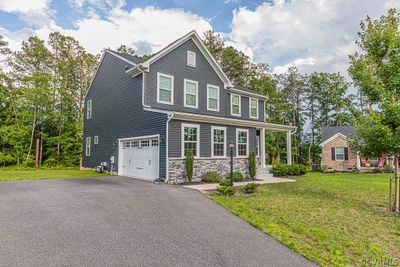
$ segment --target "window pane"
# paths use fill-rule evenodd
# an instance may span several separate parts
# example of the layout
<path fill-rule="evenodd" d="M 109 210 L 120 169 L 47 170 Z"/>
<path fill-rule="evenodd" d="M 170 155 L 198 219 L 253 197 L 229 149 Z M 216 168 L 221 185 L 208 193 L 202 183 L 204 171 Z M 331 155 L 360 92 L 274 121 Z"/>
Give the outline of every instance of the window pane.
<path fill-rule="evenodd" d="M 240 131 L 239 133 L 238 131 L 238 143 L 241 144 L 247 144 L 247 132 Z"/>
<path fill-rule="evenodd" d="M 256 109 L 258 104 L 257 102 L 259 102 L 255 99 L 251 99 L 251 107 Z"/>
<path fill-rule="evenodd" d="M 159 76 L 159 80 L 160 84 L 159 87 L 164 89 L 171 90 L 172 84 L 171 80 L 173 79 L 167 77 L 161 76 Z"/>
<path fill-rule="evenodd" d="M 257 115 L 257 109 L 252 108 L 251 111 L 251 116 L 253 117 L 257 117 L 258 113 Z"/>
<path fill-rule="evenodd" d="M 214 156 L 224 156 L 224 144 L 214 144 Z"/>
<path fill-rule="evenodd" d="M 239 114 L 239 106 L 232 106 L 232 113 L 235 114 Z"/>
<path fill-rule="evenodd" d="M 247 145 L 241 144 L 239 144 L 238 147 L 238 156 L 247 156 Z"/>
<path fill-rule="evenodd" d="M 185 142 L 184 145 L 185 153 L 187 150 L 191 150 L 194 156 L 197 156 L 197 143 L 189 142 Z"/>
<path fill-rule="evenodd" d="M 344 154 L 344 148 L 342 147 L 336 147 L 336 154 Z"/>
<path fill-rule="evenodd" d="M 214 142 L 221 143 L 225 142 L 224 141 L 224 130 L 214 129 Z"/>
<path fill-rule="evenodd" d="M 197 128 L 187 127 L 185 127 L 184 130 L 184 141 L 197 141 Z"/>
<path fill-rule="evenodd" d="M 171 102 L 171 91 L 162 89 L 160 89 L 160 101 Z"/>
<path fill-rule="evenodd" d="M 209 108 L 212 109 L 216 109 L 218 108 L 217 101 L 216 99 L 209 99 Z"/>
<path fill-rule="evenodd" d="M 235 105 L 239 105 L 239 96 L 234 95 L 232 98 L 232 104 Z"/>
<path fill-rule="evenodd" d="M 194 95 L 186 95 L 186 105 L 191 106 L 196 106 L 196 96 Z"/>
<path fill-rule="evenodd" d="M 209 95 L 210 98 L 214 98 L 214 99 L 218 98 L 218 89 L 213 87 L 209 87 L 208 89 Z"/>
<path fill-rule="evenodd" d="M 196 95 L 196 84 L 191 82 L 186 82 L 186 93 L 189 94 Z"/>

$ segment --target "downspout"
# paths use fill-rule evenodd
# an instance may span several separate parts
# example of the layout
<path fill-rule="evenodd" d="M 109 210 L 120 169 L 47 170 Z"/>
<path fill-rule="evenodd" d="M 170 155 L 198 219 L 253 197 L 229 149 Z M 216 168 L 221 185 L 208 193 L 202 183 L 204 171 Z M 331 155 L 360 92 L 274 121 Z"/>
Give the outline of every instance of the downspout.
<path fill-rule="evenodd" d="M 171 112 L 169 114 L 168 112 L 167 119 L 168 117 L 166 124 L 166 136 L 165 140 L 166 144 L 166 180 L 163 182 L 167 183 L 169 179 L 169 157 L 168 153 L 169 143 L 169 123 L 172 119 L 175 113 Z"/>

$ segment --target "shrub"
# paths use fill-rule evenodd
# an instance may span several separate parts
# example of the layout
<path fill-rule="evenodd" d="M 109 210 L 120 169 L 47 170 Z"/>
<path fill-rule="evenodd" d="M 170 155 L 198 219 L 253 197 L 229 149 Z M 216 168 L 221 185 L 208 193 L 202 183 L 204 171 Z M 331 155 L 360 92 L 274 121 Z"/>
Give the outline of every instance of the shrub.
<path fill-rule="evenodd" d="M 46 159 L 43 164 L 43 166 L 48 167 L 53 167 L 57 166 L 58 163 L 56 159 L 52 157 L 51 157 L 47 159 Z"/>
<path fill-rule="evenodd" d="M 230 196 L 234 195 L 236 191 L 236 189 L 232 186 L 219 186 L 217 189 L 218 192 L 223 195 Z"/>
<path fill-rule="evenodd" d="M 248 160 L 249 172 L 250 178 L 254 180 L 256 176 L 256 155 L 254 151 L 252 150 L 249 155 Z"/>
<path fill-rule="evenodd" d="M 193 163 L 194 159 L 192 150 L 189 150 L 189 149 L 185 151 L 186 161 L 185 168 L 186 166 L 186 175 L 189 182 L 193 181 L 192 180 L 193 174 Z"/>
<path fill-rule="evenodd" d="M 291 175 L 295 176 L 299 175 L 303 175 L 307 173 L 307 167 L 303 165 L 299 164 L 285 165 L 287 164 L 279 164 L 273 166 L 273 172 L 274 176 L 286 176 Z"/>
<path fill-rule="evenodd" d="M 219 174 L 216 172 L 207 172 L 203 174 L 202 179 L 203 182 L 216 183 L 217 183 L 221 182 L 221 178 Z"/>
<path fill-rule="evenodd" d="M 255 192 L 258 185 L 254 183 L 250 183 L 246 184 L 243 188 L 243 189 L 246 194 L 250 194 Z"/>
<path fill-rule="evenodd" d="M 23 165 L 26 167 L 34 167 L 35 165 L 35 160 L 33 158 L 29 157 L 30 158 L 27 158 L 24 160 Z"/>
<path fill-rule="evenodd" d="M 286 176 L 288 175 L 289 165 L 283 164 L 276 164 L 278 165 L 273 165 L 272 171 L 273 171 L 274 176 Z"/>
<path fill-rule="evenodd" d="M 233 171 L 233 176 L 232 178 L 233 182 L 237 182 L 245 180 L 244 179 L 243 174 L 241 172 L 237 171 L 235 171 L 234 173 Z M 227 179 L 229 182 L 230 178 L 230 173 L 228 173 L 228 175 L 224 178 Z"/>
<path fill-rule="evenodd" d="M 230 186 L 230 181 L 227 179 L 222 179 L 219 184 L 221 185 L 219 186 Z"/>

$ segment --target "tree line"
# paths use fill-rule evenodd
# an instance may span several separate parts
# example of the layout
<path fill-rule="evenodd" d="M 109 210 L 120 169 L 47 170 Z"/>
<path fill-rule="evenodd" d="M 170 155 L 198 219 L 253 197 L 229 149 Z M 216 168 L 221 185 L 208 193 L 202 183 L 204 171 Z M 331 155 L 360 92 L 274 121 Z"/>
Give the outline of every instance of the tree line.
<path fill-rule="evenodd" d="M 321 127 L 352 125 L 365 121 L 366 114 L 370 114 L 377 106 L 381 108 L 392 105 L 398 108 L 398 86 L 398 68 L 397 64 L 399 35 L 396 26 L 399 19 L 395 10 L 391 10 L 382 23 L 374 22 L 369 19 L 361 25 L 358 43 L 369 56 L 358 54 L 351 55 L 349 73 L 355 83 L 351 83 L 340 73 L 315 72 L 303 75 L 296 67 L 290 67 L 285 74 L 271 74 L 267 63 L 254 64 L 245 54 L 231 46 L 225 45 L 222 36 L 211 31 L 204 33 L 204 43 L 228 76 L 237 85 L 250 88 L 256 92 L 268 96 L 265 112 L 268 122 L 293 125 L 298 128 L 292 139 L 292 150 L 293 161 L 299 163 L 319 163 L 320 156 Z M 47 43 L 35 36 L 23 42 L 19 51 L 11 51 L 0 35 L 0 165 L 5 166 L 18 164 L 37 165 L 78 165 L 82 152 L 83 105 L 84 97 L 96 69 L 100 55 L 89 54 L 74 38 L 55 32 L 50 34 Z M 286 135 L 282 133 L 266 133 L 266 148 L 268 163 L 286 162 Z M 391 45 L 395 48 L 390 50 L 392 63 L 384 69 L 374 71 L 374 67 L 384 66 L 388 59 L 383 57 L 389 50 L 377 51 L 377 47 L 382 49 Z M 133 50 L 122 44 L 117 50 L 124 53 L 135 54 Z M 381 94 L 386 96 L 385 105 L 380 105 Z M 394 75 L 395 79 L 383 74 L 389 71 Z M 368 33 L 375 27 L 376 34 Z M 387 93 L 383 93 L 386 87 L 391 89 Z M 379 42 L 382 37 L 386 42 Z M 397 129 L 396 124 L 390 129 Z"/>

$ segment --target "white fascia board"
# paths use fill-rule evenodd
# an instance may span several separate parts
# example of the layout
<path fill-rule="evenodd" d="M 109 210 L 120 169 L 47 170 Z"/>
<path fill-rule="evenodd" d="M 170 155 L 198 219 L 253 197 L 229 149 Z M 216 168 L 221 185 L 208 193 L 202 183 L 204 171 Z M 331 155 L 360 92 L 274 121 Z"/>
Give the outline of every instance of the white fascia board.
<path fill-rule="evenodd" d="M 323 146 L 337 138 L 340 137 L 346 140 L 347 140 L 347 136 L 344 136 L 346 135 L 340 133 L 336 133 L 336 134 L 326 140 L 319 145 L 322 146 Z"/>

